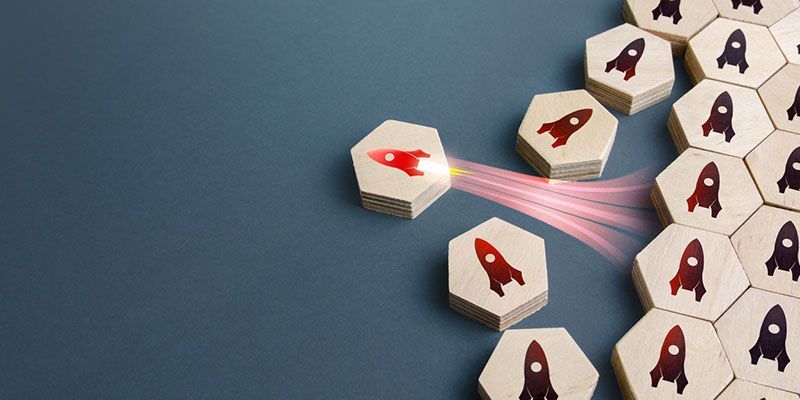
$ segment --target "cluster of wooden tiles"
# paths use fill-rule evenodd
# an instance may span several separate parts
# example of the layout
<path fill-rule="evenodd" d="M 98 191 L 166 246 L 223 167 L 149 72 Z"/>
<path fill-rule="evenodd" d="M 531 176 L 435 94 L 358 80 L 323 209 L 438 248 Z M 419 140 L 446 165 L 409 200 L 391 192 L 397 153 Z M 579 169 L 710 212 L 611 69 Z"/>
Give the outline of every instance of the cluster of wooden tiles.
<path fill-rule="evenodd" d="M 392 120 L 387 120 L 376 128 L 351 149 L 351 154 L 363 204 L 367 209 L 413 219 L 426 209 L 450 188 L 450 173 L 448 165 L 437 130 L 429 127 Z"/>
<path fill-rule="evenodd" d="M 612 353 L 612 363 L 625 399 L 798 399 L 800 391 L 800 364 L 793 361 L 800 353 L 800 265 L 797 227 L 800 223 L 800 89 L 800 3 L 796 0 L 720 0 L 691 2 L 676 0 L 625 0 L 622 13 L 627 20 L 670 41 L 676 54 L 686 47 L 684 65 L 696 86 L 674 103 L 666 124 L 680 156 L 656 177 L 650 197 L 665 228 L 634 260 L 631 277 L 646 314 L 617 344 Z M 678 30 L 688 13 L 696 13 L 690 24 Z"/>

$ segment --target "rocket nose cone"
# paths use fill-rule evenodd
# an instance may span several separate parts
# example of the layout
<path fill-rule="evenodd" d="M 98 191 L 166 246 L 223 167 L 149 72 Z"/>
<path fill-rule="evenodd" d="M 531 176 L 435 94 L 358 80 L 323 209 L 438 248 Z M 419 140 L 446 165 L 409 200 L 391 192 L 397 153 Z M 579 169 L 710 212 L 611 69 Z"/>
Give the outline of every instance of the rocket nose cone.
<path fill-rule="evenodd" d="M 394 155 L 392 151 L 388 149 L 376 149 L 367 152 L 368 156 L 375 161 L 382 164 L 386 164 L 394 159 Z"/>
<path fill-rule="evenodd" d="M 713 184 L 715 185 L 718 184 L 719 178 L 719 172 L 718 168 L 714 162 L 712 161 L 705 166 L 701 172 L 701 177 L 705 179 L 709 178 L 714 180 Z"/>
<path fill-rule="evenodd" d="M 644 50 L 645 46 L 645 42 L 644 38 L 638 38 L 631 43 L 631 48 L 633 48 L 642 51 L 640 50 Z"/>
<path fill-rule="evenodd" d="M 669 332 L 667 336 L 667 341 L 669 344 L 677 346 L 679 349 L 683 349 L 685 346 L 685 339 L 684 334 L 682 330 L 679 325 L 675 325 Z"/>
<path fill-rule="evenodd" d="M 784 311 L 780 305 L 777 304 L 771 308 L 767 314 L 765 321 L 770 323 L 775 324 L 781 327 L 786 327 L 786 317 Z"/>
<path fill-rule="evenodd" d="M 593 111 L 591 108 L 577 110 L 576 115 L 582 123 L 586 123 L 591 117 L 593 113 Z"/>

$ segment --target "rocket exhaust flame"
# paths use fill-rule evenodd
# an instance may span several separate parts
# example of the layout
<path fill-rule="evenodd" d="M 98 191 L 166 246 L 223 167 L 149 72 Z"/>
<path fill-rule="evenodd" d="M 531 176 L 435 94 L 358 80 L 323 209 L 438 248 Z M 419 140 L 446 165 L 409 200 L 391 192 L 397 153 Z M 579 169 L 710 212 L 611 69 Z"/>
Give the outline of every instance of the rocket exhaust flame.
<path fill-rule="evenodd" d="M 451 183 L 452 187 L 516 210 L 548 224 L 580 240 L 621 268 L 628 268 L 631 264 L 633 257 L 644 245 L 643 238 L 654 235 L 660 228 L 649 199 L 654 171 L 644 170 L 618 178 L 605 181 L 583 182 L 560 182 L 500 169 L 466 161 L 449 158 L 450 168 L 461 172 L 452 172 Z"/>

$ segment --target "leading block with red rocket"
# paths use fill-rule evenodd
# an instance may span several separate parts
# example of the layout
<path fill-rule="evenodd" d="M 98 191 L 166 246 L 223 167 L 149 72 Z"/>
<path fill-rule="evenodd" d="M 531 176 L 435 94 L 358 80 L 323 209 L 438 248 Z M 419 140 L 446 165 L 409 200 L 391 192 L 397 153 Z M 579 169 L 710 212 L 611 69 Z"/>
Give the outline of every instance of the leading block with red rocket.
<path fill-rule="evenodd" d="M 398 169 L 406 173 L 409 177 L 418 176 L 424 176 L 424 172 L 417 168 L 421 158 L 429 158 L 430 154 L 426 153 L 420 149 L 409 151 L 405 151 L 394 149 L 376 149 L 367 152 L 368 156 L 375 161 L 385 166 Z"/>

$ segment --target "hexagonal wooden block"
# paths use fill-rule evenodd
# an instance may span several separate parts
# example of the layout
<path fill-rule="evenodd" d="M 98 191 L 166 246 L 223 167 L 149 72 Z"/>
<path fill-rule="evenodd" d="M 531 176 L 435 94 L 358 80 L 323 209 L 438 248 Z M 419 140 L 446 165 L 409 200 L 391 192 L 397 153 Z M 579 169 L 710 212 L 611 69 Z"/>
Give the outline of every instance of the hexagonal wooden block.
<path fill-rule="evenodd" d="M 745 156 L 775 129 L 757 92 L 753 89 L 711 80 L 704 80 L 673 104 L 668 121 L 668 128 L 679 152 L 692 147 L 734 156 L 741 158 Z"/>
<path fill-rule="evenodd" d="M 738 379 L 735 379 L 716 400 L 740 400 L 744 399 L 765 400 L 800 400 L 800 396 L 796 394 L 753 383 Z"/>
<path fill-rule="evenodd" d="M 506 331 L 502 336 L 479 378 L 479 392 L 482 399 L 487 400 L 510 399 L 562 399 L 587 400 L 591 398 L 598 380 L 599 374 L 567 331 L 563 328 L 550 328 L 546 329 L 514 329 Z"/>
<path fill-rule="evenodd" d="M 674 54 L 680 55 L 684 53 L 688 40 L 717 17 L 718 12 L 712 0 L 624 0 L 623 5 L 623 16 L 626 21 L 667 40 L 671 43 Z"/>
<path fill-rule="evenodd" d="M 800 0 L 714 0 L 721 17 L 760 25 L 769 26 L 773 24 L 785 16 L 800 5 Z"/>
<path fill-rule="evenodd" d="M 787 391 L 796 392 L 800 391 L 800 336 L 796 330 L 800 325 L 800 299 L 758 289 L 752 288 L 745 292 L 714 325 L 737 378 Z"/>
<path fill-rule="evenodd" d="M 798 235 L 797 230 L 800 225 L 800 213 L 790 211 L 768 206 L 762 206 L 731 238 L 734 247 L 753 287 L 759 288 L 800 298 L 800 263 L 798 259 Z"/>
<path fill-rule="evenodd" d="M 650 33 L 629 24 L 623 24 L 586 40 L 585 65 L 586 89 L 605 105 L 631 115 L 665 99 L 670 95 L 674 81 L 674 70 L 669 42 Z"/>
<path fill-rule="evenodd" d="M 696 149 L 688 149 L 656 177 L 651 197 L 663 225 L 675 223 L 730 235 L 763 203 L 742 159 Z"/>
<path fill-rule="evenodd" d="M 785 64 L 784 57 L 767 28 L 762 26 L 722 18 L 718 18 L 689 41 L 684 63 L 691 79 L 695 83 L 707 78 L 731 83 L 756 89 Z"/>
<path fill-rule="evenodd" d="M 789 64 L 784 67 L 765 83 L 758 91 L 775 125 L 778 129 L 796 133 L 800 133 L 800 65 Z"/>
<path fill-rule="evenodd" d="M 448 190 L 450 186 L 449 166 L 436 129 L 424 126 L 392 120 L 387 120 L 371 132 L 350 150 L 364 207 L 372 210 L 410 218 L 414 218 Z"/>
<path fill-rule="evenodd" d="M 769 28 L 779 47 L 780 47 L 789 63 L 796 64 L 800 64 L 800 7 L 773 25 Z"/>
<path fill-rule="evenodd" d="M 517 140 L 517 152 L 543 176 L 554 179 L 587 179 L 600 177 L 613 144 L 617 128 L 617 119 L 585 90 L 576 90 L 554 93 L 542 94 L 534 96 L 519 128 Z"/>
<path fill-rule="evenodd" d="M 632 273 L 640 299 L 647 311 L 654 307 L 712 321 L 716 320 L 749 286 L 749 281 L 728 237 L 724 235 L 672 223 L 635 257 Z"/>
<path fill-rule="evenodd" d="M 733 372 L 711 323 L 709 322 L 653 308 L 615 345 L 612 354 L 612 364 L 625 399 L 695 399 L 700 400 L 711 399 L 723 391 L 733 377 Z"/>
<path fill-rule="evenodd" d="M 493 329 L 503 330 L 543 307 L 547 302 L 547 272 L 544 240 L 539 237 L 498 218 L 492 218 L 450 241 L 448 251 L 448 278 L 451 307 L 457 311 L 468 316 Z"/>
<path fill-rule="evenodd" d="M 792 209 L 800 210 L 800 135 L 783 131 L 775 131 L 745 158 L 746 162 L 766 204 Z"/>

